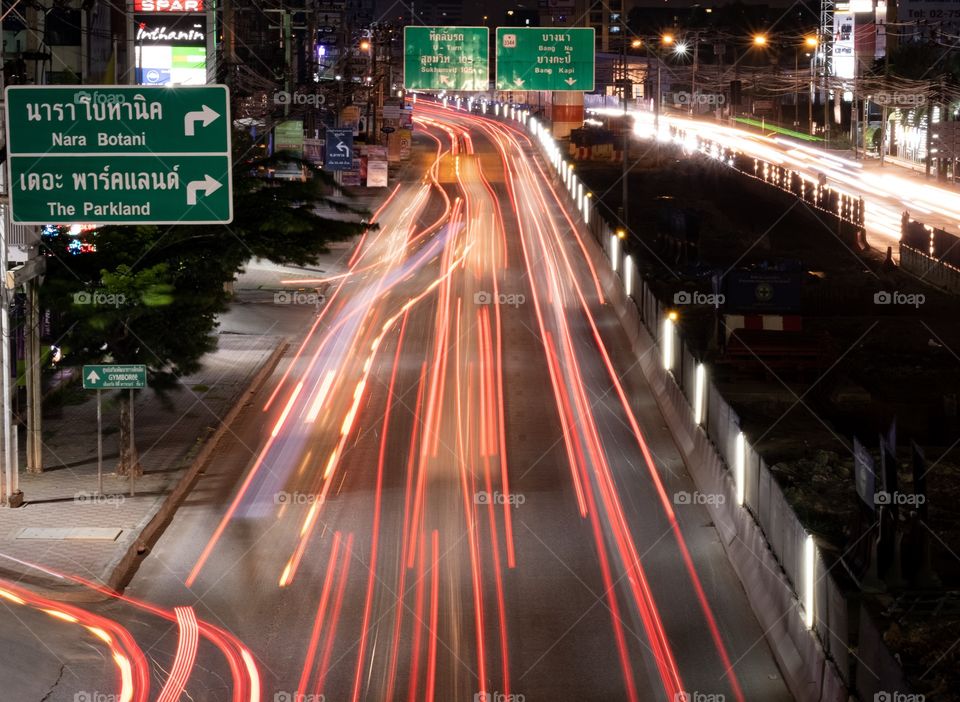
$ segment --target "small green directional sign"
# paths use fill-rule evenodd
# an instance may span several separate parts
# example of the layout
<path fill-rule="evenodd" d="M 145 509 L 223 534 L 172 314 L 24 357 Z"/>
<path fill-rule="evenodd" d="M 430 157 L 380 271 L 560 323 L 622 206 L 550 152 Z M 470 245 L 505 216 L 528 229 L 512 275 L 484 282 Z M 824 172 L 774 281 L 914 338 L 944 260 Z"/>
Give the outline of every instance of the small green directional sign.
<path fill-rule="evenodd" d="M 229 98 L 227 86 L 129 86 L 103 85 L 76 87 L 54 86 L 11 86 L 6 88 L 6 117 L 8 161 L 12 220 L 20 224 L 198 224 L 229 223 L 232 219 L 232 182 Z"/>
<path fill-rule="evenodd" d="M 473 27 L 405 26 L 404 31 L 404 87 L 408 90 L 484 91 L 489 89 L 489 29 L 485 27 Z"/>
<path fill-rule="evenodd" d="M 97 364 L 99 365 L 84 365 L 82 371 L 83 389 L 142 389 L 146 387 L 146 365 L 119 365 L 115 364 L 107 365 Z"/>
<path fill-rule="evenodd" d="M 550 27 L 539 28 L 517 27 L 497 27 L 496 32 L 496 89 L 504 90 L 592 91 L 594 87 L 595 63 L 595 30 L 590 28 Z"/>

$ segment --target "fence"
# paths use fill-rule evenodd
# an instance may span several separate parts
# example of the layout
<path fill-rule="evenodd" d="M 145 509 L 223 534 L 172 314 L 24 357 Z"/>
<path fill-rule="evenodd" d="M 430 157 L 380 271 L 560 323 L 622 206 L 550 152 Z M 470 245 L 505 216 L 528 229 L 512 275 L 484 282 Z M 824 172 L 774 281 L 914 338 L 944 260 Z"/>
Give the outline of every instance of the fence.
<path fill-rule="evenodd" d="M 523 111 L 515 117 L 527 125 L 539 142 L 542 152 L 556 170 L 555 178 L 565 187 L 584 224 L 597 241 L 628 304 L 617 313 L 642 325 L 659 354 L 646 354 L 642 364 L 663 412 L 674 432 L 695 481 L 704 492 L 731 492 L 730 499 L 710 508 L 720 535 L 797 700 L 847 701 L 848 691 L 858 687 L 868 690 L 884 689 L 876 672 L 893 660 L 882 644 L 851 658 L 857 640 L 850 614 L 851 603 L 833 570 L 838 561 L 825 559 L 789 503 L 766 462 L 740 430 L 740 418 L 709 378 L 709 370 L 687 349 L 674 324 L 622 246 L 612 227 L 600 216 L 598 204 L 578 181 L 547 130 Z M 849 217 L 862 225 L 863 205 L 843 202 L 838 217 Z M 810 197 L 824 198 L 822 188 Z M 901 690 L 906 689 L 900 674 Z"/>
<path fill-rule="evenodd" d="M 901 224 L 900 263 L 902 268 L 929 284 L 954 293 L 960 293 L 960 238 L 941 229 L 932 227 L 913 220 L 905 212 Z"/>

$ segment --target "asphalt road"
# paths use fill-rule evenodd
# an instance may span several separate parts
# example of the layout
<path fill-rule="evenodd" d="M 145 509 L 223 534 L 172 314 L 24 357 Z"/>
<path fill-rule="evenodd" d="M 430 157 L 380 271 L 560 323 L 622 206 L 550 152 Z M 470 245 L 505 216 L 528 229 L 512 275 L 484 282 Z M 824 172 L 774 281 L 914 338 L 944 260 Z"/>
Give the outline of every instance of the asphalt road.
<path fill-rule="evenodd" d="M 55 688 L 47 700 L 94 700 L 123 688 L 124 671 L 144 669 L 152 683 L 145 699 L 163 699 L 161 688 L 176 676 L 191 700 L 514 700 L 669 700 L 686 690 L 704 700 L 791 700 L 703 506 L 675 503 L 675 493 L 695 490 L 583 250 L 586 245 L 524 135 L 496 122 L 420 103 L 411 178 L 392 193 L 342 275 L 295 285 L 321 288 L 324 299 L 302 301 L 300 335 L 274 374 L 240 417 L 209 468 L 138 570 L 125 593 L 132 600 L 85 606 L 88 613 L 123 626 L 133 639 L 127 669 L 113 656 Z M 35 632 L 68 664 L 96 630 L 44 614 Z M 274 301 L 264 296 L 265 320 Z"/>

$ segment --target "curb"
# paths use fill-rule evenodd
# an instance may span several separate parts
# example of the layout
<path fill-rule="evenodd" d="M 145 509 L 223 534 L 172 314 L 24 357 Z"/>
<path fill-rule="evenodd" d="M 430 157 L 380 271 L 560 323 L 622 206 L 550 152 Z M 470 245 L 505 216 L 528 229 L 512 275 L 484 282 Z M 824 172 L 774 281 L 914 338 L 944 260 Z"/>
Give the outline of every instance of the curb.
<path fill-rule="evenodd" d="M 291 342 L 283 338 L 260 366 L 245 389 L 240 392 L 232 407 L 220 421 L 218 426 L 211 434 L 209 429 L 196 440 L 202 447 L 163 500 L 156 503 L 130 533 L 127 544 L 122 548 L 122 552 L 111 560 L 102 572 L 99 579 L 103 586 L 118 593 L 122 592 L 123 586 L 135 572 L 137 559 L 162 535 L 163 529 L 180 505 L 230 426 L 245 407 L 251 396 L 257 393 L 275 369 Z M 70 582 L 69 587 L 59 588 L 33 584 L 30 578 L 23 578 L 20 582 L 38 594 L 67 602 L 93 602 L 105 600 L 104 596 Z"/>

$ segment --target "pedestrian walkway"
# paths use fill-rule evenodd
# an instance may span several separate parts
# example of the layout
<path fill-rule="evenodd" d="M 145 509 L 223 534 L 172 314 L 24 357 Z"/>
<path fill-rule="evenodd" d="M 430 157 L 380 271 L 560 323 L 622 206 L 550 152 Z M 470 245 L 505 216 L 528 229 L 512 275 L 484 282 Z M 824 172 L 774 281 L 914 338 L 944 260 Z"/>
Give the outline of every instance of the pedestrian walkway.
<path fill-rule="evenodd" d="M 62 407 L 62 417 L 46 418 L 43 431 L 43 474 L 24 473 L 25 458 L 22 449 L 20 484 L 26 503 L 18 509 L 0 508 L 0 577 L 58 590 L 56 582 L 23 565 L 18 560 L 38 564 L 53 571 L 77 575 L 97 582 L 115 584 L 146 526 L 159 516 L 162 520 L 168 500 L 208 438 L 220 426 L 221 420 L 248 390 L 261 368 L 273 363 L 286 337 L 268 333 L 238 333 L 221 328 L 217 350 L 205 356 L 201 371 L 180 379 L 180 387 L 162 399 L 150 389 L 135 392 L 135 436 L 144 474 L 135 480 L 135 496 L 130 496 L 130 479 L 114 474 L 118 458 L 119 412 L 115 394 L 104 392 L 104 445 L 103 494 L 97 494 L 96 393 L 70 389 L 70 396 L 79 402 Z"/>

